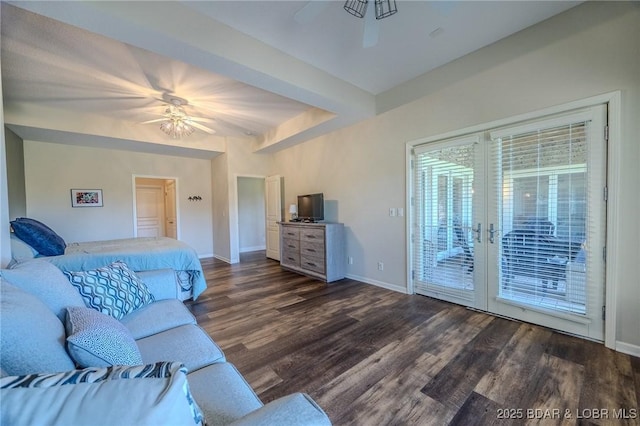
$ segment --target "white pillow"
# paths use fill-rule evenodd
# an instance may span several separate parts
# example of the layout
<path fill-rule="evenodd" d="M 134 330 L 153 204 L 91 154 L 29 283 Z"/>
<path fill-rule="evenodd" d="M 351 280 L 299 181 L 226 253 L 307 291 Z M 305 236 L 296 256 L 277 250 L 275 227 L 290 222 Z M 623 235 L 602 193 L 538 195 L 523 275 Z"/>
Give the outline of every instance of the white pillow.
<path fill-rule="evenodd" d="M 79 367 L 104 367 L 112 365 L 137 365 L 142 364 L 142 358 L 137 345 L 128 329 L 118 321 L 112 317 L 90 308 L 82 307 L 68 307 L 65 324 L 67 345 L 67 350 Z"/>
<path fill-rule="evenodd" d="M 23 425 L 43 424 L 50 425 L 98 426 L 125 425 L 203 425 L 202 413 L 190 394 L 185 368 L 182 364 L 174 362 L 160 362 L 143 366 L 125 367 L 91 368 L 55 374 L 4 377 L 0 379 L 0 424 Z"/>

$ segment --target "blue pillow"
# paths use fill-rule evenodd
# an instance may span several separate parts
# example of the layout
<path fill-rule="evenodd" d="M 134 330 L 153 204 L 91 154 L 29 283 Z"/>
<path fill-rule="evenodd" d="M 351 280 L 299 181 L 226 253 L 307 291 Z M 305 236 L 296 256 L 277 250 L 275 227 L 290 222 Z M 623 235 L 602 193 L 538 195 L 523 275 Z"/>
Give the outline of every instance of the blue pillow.
<path fill-rule="evenodd" d="M 64 271 L 65 275 L 80 293 L 86 306 L 111 316 L 119 320 L 128 314 L 156 300 L 148 288 L 124 262 L 117 261 L 103 267 L 86 271 Z"/>
<path fill-rule="evenodd" d="M 18 218 L 10 222 L 16 236 L 29 245 L 40 254 L 46 256 L 54 256 L 64 254 L 66 246 L 64 239 L 57 234 L 50 228 L 44 224 L 36 220 L 28 218 Z"/>

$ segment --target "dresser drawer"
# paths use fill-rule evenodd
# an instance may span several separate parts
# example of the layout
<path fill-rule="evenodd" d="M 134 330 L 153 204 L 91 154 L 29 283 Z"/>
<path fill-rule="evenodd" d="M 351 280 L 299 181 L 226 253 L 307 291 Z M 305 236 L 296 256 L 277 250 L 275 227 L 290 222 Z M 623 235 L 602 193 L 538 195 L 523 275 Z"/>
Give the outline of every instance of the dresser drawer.
<path fill-rule="evenodd" d="M 282 230 L 282 234 L 283 238 L 299 240 L 300 238 L 300 229 L 299 227 L 295 227 L 283 226 Z"/>
<path fill-rule="evenodd" d="M 306 255 L 318 257 L 324 259 L 325 253 L 325 245 L 323 240 L 313 241 L 308 241 L 304 240 L 300 242 L 300 251 L 301 255 Z"/>
<path fill-rule="evenodd" d="M 324 242 L 325 236 L 324 229 L 319 229 L 310 228 L 306 229 L 302 229 L 300 232 L 300 241 L 307 241 L 311 242 L 318 241 Z"/>
<path fill-rule="evenodd" d="M 285 249 L 282 253 L 281 260 L 281 264 L 285 266 L 300 267 L 301 263 L 300 260 L 300 256 L 299 252 L 287 250 Z"/>
<path fill-rule="evenodd" d="M 318 273 L 323 274 L 325 273 L 325 263 L 324 258 L 315 257 L 313 256 L 301 255 L 300 260 L 300 266 L 305 269 Z"/>
<path fill-rule="evenodd" d="M 298 252 L 300 248 L 300 241 L 296 239 L 287 238 L 283 238 L 282 243 L 283 241 L 283 245 L 282 249 L 285 250 L 296 252 Z"/>

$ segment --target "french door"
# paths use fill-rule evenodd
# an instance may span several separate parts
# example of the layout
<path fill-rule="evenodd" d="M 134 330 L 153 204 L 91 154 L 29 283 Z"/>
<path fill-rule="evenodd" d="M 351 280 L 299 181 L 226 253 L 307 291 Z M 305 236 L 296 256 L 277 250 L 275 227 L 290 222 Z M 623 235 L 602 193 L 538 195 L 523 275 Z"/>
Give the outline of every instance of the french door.
<path fill-rule="evenodd" d="M 603 339 L 605 212 L 604 189 L 606 185 L 606 105 L 497 129 L 492 129 L 473 135 L 416 146 L 413 153 L 412 183 L 412 267 L 414 292 L 599 340 Z"/>

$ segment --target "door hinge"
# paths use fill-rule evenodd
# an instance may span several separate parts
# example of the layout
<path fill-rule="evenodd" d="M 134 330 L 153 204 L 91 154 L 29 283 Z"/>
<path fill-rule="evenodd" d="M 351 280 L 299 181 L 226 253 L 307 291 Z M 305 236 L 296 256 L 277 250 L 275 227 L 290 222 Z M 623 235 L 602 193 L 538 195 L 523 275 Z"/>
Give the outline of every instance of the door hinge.
<path fill-rule="evenodd" d="M 605 202 L 609 201 L 608 200 L 608 188 L 606 185 L 603 189 L 603 197 Z"/>
<path fill-rule="evenodd" d="M 608 141 L 609 139 L 609 127 L 608 125 L 604 127 L 604 135 L 605 141 Z"/>
<path fill-rule="evenodd" d="M 607 248 L 605 245 L 603 248 L 603 261 L 607 262 L 606 261 L 607 257 Z"/>
<path fill-rule="evenodd" d="M 606 306 L 603 305 L 602 308 L 602 319 L 605 320 L 606 318 Z"/>

